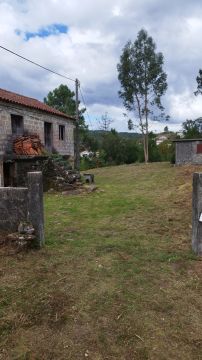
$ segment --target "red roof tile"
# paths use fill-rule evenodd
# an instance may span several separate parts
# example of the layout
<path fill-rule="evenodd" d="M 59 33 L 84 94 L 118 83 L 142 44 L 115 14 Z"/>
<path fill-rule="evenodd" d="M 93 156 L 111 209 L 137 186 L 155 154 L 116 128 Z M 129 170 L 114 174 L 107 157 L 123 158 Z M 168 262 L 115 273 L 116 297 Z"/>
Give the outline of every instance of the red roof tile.
<path fill-rule="evenodd" d="M 47 105 L 43 103 L 36 99 L 28 97 L 15 93 L 2 89 L 0 89 L 0 100 L 16 104 L 39 110 L 59 116 L 75 120 L 75 118 L 74 117 L 63 113 L 58 110 Z"/>

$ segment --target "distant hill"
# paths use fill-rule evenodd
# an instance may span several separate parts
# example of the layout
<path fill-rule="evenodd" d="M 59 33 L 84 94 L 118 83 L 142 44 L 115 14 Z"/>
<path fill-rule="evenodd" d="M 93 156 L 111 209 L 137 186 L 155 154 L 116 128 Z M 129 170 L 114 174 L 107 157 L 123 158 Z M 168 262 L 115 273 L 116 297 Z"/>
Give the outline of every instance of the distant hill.
<path fill-rule="evenodd" d="M 130 139 L 134 138 L 136 139 L 141 138 L 141 134 L 140 133 L 130 132 L 117 132 L 121 137 Z M 103 134 L 105 132 L 102 130 L 90 130 L 90 132 L 98 141 Z"/>
<path fill-rule="evenodd" d="M 125 138 L 135 138 L 137 139 L 142 137 L 143 136 L 139 133 L 131 132 L 119 132 L 119 135 Z"/>

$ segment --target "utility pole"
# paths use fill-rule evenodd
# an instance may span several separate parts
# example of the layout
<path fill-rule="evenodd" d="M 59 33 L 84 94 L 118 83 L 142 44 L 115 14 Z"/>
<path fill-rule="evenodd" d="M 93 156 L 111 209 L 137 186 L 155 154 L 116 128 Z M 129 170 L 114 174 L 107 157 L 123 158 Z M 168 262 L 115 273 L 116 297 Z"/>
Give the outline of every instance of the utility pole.
<path fill-rule="evenodd" d="M 79 81 L 77 78 L 75 81 L 75 85 L 76 103 L 76 120 L 75 137 L 75 167 L 79 172 L 80 168 L 80 151 L 79 126 L 79 99 L 78 95 L 79 85 Z"/>

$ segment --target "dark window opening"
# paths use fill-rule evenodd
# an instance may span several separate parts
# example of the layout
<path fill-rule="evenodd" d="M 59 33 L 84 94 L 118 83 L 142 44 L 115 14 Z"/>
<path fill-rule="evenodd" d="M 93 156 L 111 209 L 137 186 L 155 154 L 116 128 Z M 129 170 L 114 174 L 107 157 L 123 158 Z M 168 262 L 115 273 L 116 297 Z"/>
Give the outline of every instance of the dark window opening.
<path fill-rule="evenodd" d="M 23 118 L 22 116 L 16 115 L 11 114 L 11 120 L 12 134 L 15 135 L 22 135 L 23 133 Z"/>
<path fill-rule="evenodd" d="M 45 146 L 48 151 L 52 151 L 52 123 L 45 122 L 44 125 L 44 138 Z"/>
<path fill-rule="evenodd" d="M 14 187 L 18 185 L 16 185 L 15 170 L 15 163 L 11 162 L 4 162 L 3 166 L 4 178 L 4 186 L 7 187 L 11 186 Z"/>
<path fill-rule="evenodd" d="M 65 126 L 63 125 L 59 125 L 59 140 L 64 140 L 65 138 Z"/>
<path fill-rule="evenodd" d="M 202 144 L 197 144 L 197 154 L 202 154 Z"/>

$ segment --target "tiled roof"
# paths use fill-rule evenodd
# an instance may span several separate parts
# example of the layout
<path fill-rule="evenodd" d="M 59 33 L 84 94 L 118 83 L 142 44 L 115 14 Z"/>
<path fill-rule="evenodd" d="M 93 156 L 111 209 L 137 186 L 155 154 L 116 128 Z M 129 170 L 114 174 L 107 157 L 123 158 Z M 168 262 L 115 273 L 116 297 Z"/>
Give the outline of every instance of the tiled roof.
<path fill-rule="evenodd" d="M 74 117 L 63 113 L 58 110 L 47 105 L 43 103 L 36 99 L 28 97 L 15 93 L 2 89 L 0 89 L 0 100 L 5 101 L 11 103 L 18 104 L 27 107 L 43 111 L 47 113 L 52 113 L 50 114 L 55 115 L 75 120 L 75 118 Z"/>

